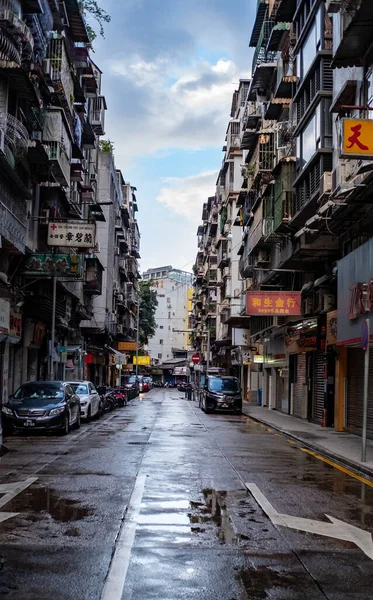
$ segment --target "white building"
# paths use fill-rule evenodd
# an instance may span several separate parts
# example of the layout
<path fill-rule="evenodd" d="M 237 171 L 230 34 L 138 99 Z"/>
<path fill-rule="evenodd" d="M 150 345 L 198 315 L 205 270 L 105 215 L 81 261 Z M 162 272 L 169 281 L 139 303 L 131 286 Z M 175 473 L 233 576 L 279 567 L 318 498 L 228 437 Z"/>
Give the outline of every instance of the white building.
<path fill-rule="evenodd" d="M 157 292 L 158 305 L 155 316 L 157 327 L 155 336 L 149 340 L 147 348 L 153 364 L 165 362 L 171 359 L 180 357 L 190 349 L 189 336 L 186 332 L 189 328 L 189 313 L 191 309 L 190 301 L 192 292 L 192 274 L 187 272 L 172 268 L 172 265 L 148 270 L 143 274 L 143 281 L 153 281 L 153 287 Z"/>

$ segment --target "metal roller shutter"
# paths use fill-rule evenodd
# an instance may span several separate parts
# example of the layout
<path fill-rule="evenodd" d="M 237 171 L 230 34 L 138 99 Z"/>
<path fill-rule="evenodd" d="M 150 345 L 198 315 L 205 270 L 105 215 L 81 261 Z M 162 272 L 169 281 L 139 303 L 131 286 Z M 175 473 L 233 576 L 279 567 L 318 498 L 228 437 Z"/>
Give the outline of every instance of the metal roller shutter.
<path fill-rule="evenodd" d="M 279 371 L 280 370 L 276 369 L 276 409 L 281 411 L 282 409 L 282 404 L 283 400 L 284 392 L 283 378 L 280 376 Z"/>
<path fill-rule="evenodd" d="M 294 416 L 298 417 L 303 418 L 304 414 L 304 408 L 306 388 L 306 353 L 302 353 L 297 355 L 297 378 L 293 388 L 294 392 Z"/>
<path fill-rule="evenodd" d="M 313 377 L 312 411 L 312 420 L 316 422 L 321 424 L 323 418 L 325 399 L 324 361 L 324 353 L 318 351 L 315 355 Z"/>
<path fill-rule="evenodd" d="M 346 427 L 353 433 L 361 435 L 362 431 L 363 411 L 363 397 L 364 375 L 364 351 L 359 348 L 348 348 L 347 393 L 347 404 Z M 371 351 L 370 355 L 369 374 L 368 397 L 368 417 L 367 436 L 373 439 L 373 352 Z"/>

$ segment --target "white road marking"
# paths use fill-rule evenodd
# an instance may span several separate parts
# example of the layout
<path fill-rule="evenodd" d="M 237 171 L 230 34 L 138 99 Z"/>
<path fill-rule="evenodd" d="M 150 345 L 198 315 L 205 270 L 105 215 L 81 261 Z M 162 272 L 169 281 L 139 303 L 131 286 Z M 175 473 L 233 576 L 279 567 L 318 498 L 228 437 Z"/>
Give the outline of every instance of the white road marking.
<path fill-rule="evenodd" d="M 122 596 L 128 569 L 139 517 L 142 498 L 144 493 L 146 479 L 146 475 L 140 475 L 137 479 L 134 489 L 131 496 L 126 516 L 117 542 L 115 551 L 101 598 L 101 600 L 120 600 Z"/>
<path fill-rule="evenodd" d="M 0 499 L 0 509 L 13 499 L 19 494 L 31 485 L 36 482 L 38 478 L 34 477 L 20 482 L 10 483 L 0 485 L 0 495 L 3 494 L 5 495 Z M 20 513 L 0 512 L 0 523 L 4 521 L 14 517 Z"/>
<path fill-rule="evenodd" d="M 373 546 L 372 535 L 366 531 L 327 515 L 326 516 L 332 523 L 327 523 L 278 513 L 259 489 L 256 484 L 246 483 L 247 488 L 274 525 L 278 525 L 296 530 L 350 542 L 354 544 L 358 547 L 373 561 Z"/>

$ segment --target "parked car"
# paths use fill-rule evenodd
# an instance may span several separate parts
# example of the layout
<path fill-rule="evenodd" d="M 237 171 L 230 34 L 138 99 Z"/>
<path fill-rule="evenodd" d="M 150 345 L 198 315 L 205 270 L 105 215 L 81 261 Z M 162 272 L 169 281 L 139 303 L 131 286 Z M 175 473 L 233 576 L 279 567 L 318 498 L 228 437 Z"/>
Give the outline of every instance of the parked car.
<path fill-rule="evenodd" d="M 91 382 L 87 381 L 77 381 L 73 382 L 68 382 L 71 386 L 80 399 L 80 408 L 81 418 L 89 420 L 94 417 L 98 418 L 101 414 L 100 397 L 95 387 Z"/>
<path fill-rule="evenodd" d="M 153 381 L 151 377 L 144 377 L 144 383 L 145 381 L 148 385 L 148 390 L 151 390 L 153 387 Z"/>
<path fill-rule="evenodd" d="M 124 387 L 129 390 L 132 390 L 135 394 L 137 396 L 139 392 L 139 383 L 137 378 L 136 375 L 131 375 L 126 383 Z"/>
<path fill-rule="evenodd" d="M 47 382 L 28 382 L 20 386 L 13 396 L 10 396 L 7 402 L 2 408 L 2 413 L 4 420 L 4 426 L 11 430 L 56 430 L 63 434 L 67 434 L 72 427 L 79 428 L 81 420 L 80 407 L 80 399 L 69 383 L 59 381 Z"/>
<path fill-rule="evenodd" d="M 239 382 L 237 378 L 229 376 L 208 376 L 205 384 L 200 393 L 199 406 L 206 414 L 212 411 L 220 410 L 227 411 L 232 411 L 240 415 L 242 411 L 242 394 Z"/>

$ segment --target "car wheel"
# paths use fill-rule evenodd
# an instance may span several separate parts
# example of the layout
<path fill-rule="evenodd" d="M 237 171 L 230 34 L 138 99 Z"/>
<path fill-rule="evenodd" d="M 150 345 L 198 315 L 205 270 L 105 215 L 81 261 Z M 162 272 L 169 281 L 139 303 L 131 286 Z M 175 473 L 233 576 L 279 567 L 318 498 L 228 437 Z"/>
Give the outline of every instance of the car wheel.
<path fill-rule="evenodd" d="M 61 435 L 66 435 L 68 434 L 70 429 L 69 422 L 69 418 L 67 414 L 66 414 L 64 418 L 63 425 L 60 431 Z"/>
<path fill-rule="evenodd" d="M 204 409 L 205 414 L 209 414 L 211 412 L 209 408 L 208 409 L 207 405 L 205 405 L 205 411 Z"/>
<path fill-rule="evenodd" d="M 242 411 L 241 409 L 237 409 L 236 411 L 235 409 L 235 414 L 238 415 L 242 415 Z"/>
<path fill-rule="evenodd" d="M 75 427 L 77 430 L 80 429 L 81 425 L 81 418 L 80 411 L 79 409 L 77 416 L 77 421 L 76 419 Z"/>
<path fill-rule="evenodd" d="M 90 421 L 92 417 L 91 412 L 91 406 L 89 406 L 87 414 L 87 421 Z"/>

